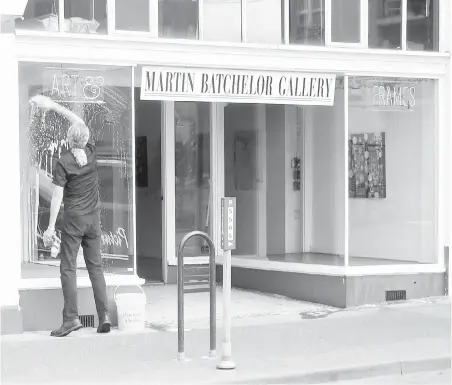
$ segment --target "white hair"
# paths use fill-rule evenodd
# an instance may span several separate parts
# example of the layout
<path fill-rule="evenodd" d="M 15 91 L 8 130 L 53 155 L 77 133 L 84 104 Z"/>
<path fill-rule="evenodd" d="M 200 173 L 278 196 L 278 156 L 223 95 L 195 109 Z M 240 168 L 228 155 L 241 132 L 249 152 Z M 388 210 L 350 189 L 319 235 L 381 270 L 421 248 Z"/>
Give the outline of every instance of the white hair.
<path fill-rule="evenodd" d="M 85 151 L 85 147 L 88 142 L 90 134 L 88 129 L 85 124 L 79 123 L 71 126 L 69 130 L 67 135 L 68 143 L 71 149 L 71 152 L 80 168 L 87 164 L 87 156 Z"/>

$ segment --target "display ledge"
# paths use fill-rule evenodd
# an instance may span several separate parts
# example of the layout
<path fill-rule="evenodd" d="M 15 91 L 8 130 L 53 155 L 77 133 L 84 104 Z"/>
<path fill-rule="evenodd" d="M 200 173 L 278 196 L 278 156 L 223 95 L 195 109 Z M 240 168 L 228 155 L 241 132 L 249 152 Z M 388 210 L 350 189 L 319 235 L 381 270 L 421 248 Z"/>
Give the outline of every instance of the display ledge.
<path fill-rule="evenodd" d="M 262 260 L 256 258 L 240 257 L 232 257 L 232 267 L 245 268 L 261 270 L 299 273 L 310 274 L 316 274 L 334 276 L 351 276 L 374 275 L 412 274 L 421 273 L 445 273 L 445 267 L 437 264 L 419 264 L 364 266 L 350 266 L 346 268 L 342 266 L 320 265 L 301 263 L 286 262 Z M 216 259 L 217 265 L 223 265 L 223 256 L 219 255 Z"/>
<path fill-rule="evenodd" d="M 33 279 L 21 279 L 19 285 L 19 290 L 44 289 L 50 289 L 61 288 L 61 283 L 60 278 L 35 278 Z M 117 286 L 122 285 L 126 286 L 131 285 L 145 285 L 145 280 L 140 278 L 135 275 L 106 275 L 105 278 L 107 286 Z M 77 278 L 77 288 L 82 288 L 91 287 L 91 282 L 89 277 L 81 277 Z"/>

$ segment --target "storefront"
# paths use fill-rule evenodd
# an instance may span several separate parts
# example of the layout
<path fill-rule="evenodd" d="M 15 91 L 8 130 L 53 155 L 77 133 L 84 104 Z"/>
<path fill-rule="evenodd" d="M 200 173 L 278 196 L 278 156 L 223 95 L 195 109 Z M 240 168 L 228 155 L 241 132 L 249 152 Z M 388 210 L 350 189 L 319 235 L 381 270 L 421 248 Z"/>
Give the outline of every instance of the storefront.
<path fill-rule="evenodd" d="M 436 2 L 427 1 L 419 20 L 428 20 L 429 29 L 412 25 L 412 2 L 404 0 L 398 14 L 385 0 L 384 14 L 374 26 L 372 2 L 357 0 L 361 23 L 354 29 L 343 29 L 349 15 L 338 16 L 333 2 L 289 1 L 279 4 L 278 28 L 260 33 L 253 12 L 254 3 L 243 0 L 230 5 L 228 11 L 242 15 L 242 24 L 212 25 L 214 3 L 204 0 L 195 10 L 186 8 L 184 20 L 165 16 L 181 12 L 176 1 L 158 2 L 157 23 L 132 15 L 127 21 L 120 2 L 93 2 L 89 24 L 71 1 L 50 1 L 50 15 L 57 15 L 63 7 L 65 17 L 56 19 L 28 5 L 22 21 L 2 20 L 2 51 L 6 52 L 1 83 L 12 92 L 2 98 L 2 113 L 10 128 L 4 138 L 10 171 L 4 175 L 4 200 L 14 212 L 5 231 L 18 246 L 3 259 L 10 277 L 2 309 L 20 307 L 24 330 L 40 330 L 60 315 L 59 262 L 42 245 L 41 236 L 48 222 L 54 161 L 68 148 L 65 142 L 68 123 L 55 113 L 37 110 L 28 100 L 40 93 L 77 112 L 85 121 L 97 143 L 102 204 L 102 249 L 106 278 L 110 294 L 118 284 L 176 283 L 176 247 L 187 232 L 199 229 L 210 234 L 216 244 L 218 265 L 222 265 L 220 215 L 220 197 L 233 196 L 237 199 L 237 248 L 233 253 L 233 285 L 344 307 L 401 298 L 444 295 L 446 284 L 445 248 L 450 244 L 450 196 L 450 63 L 448 31 L 449 6 L 440 14 Z M 81 252 L 79 258 L 80 314 L 94 314 L 88 276 Z M 313 23 L 325 24 L 319 39 L 292 19 L 304 3 Z M 207 264 L 209 250 L 203 242 L 193 241 L 187 248 L 187 263 Z M 399 15 L 400 36 L 384 26 Z M 45 320 L 35 320 L 37 301 L 48 315 Z M 146 1 L 150 16 L 154 1 Z"/>

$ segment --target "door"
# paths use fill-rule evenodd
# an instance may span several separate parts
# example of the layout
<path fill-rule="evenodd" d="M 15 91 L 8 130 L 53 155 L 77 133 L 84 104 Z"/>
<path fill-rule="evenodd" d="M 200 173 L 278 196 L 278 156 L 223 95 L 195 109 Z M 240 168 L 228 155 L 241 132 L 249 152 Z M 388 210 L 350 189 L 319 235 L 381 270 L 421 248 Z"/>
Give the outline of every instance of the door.
<path fill-rule="evenodd" d="M 202 231 L 212 236 L 212 211 L 211 155 L 210 147 L 211 129 L 211 104 L 191 102 L 175 102 L 174 106 L 175 150 L 175 211 L 176 251 L 182 239 L 188 233 L 195 230 Z M 197 257 L 209 255 L 209 250 L 206 243 L 197 237 L 188 242 L 184 249 L 184 257 Z"/>

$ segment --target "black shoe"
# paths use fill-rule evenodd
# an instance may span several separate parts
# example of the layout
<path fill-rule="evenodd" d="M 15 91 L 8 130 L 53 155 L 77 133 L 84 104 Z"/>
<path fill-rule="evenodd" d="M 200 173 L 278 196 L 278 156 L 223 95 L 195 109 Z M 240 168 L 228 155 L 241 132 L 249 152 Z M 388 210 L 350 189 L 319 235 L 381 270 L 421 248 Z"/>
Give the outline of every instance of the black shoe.
<path fill-rule="evenodd" d="M 107 314 L 103 315 L 105 316 L 99 318 L 99 325 L 97 329 L 97 333 L 109 333 L 111 328 L 111 323 L 110 316 Z"/>
<path fill-rule="evenodd" d="M 51 336 L 54 337 L 64 337 L 70 334 L 71 332 L 79 330 L 84 327 L 83 326 L 78 318 L 72 321 L 67 321 L 63 322 L 63 325 L 58 329 L 51 332 Z"/>

